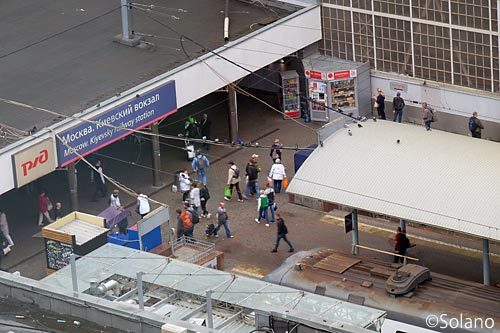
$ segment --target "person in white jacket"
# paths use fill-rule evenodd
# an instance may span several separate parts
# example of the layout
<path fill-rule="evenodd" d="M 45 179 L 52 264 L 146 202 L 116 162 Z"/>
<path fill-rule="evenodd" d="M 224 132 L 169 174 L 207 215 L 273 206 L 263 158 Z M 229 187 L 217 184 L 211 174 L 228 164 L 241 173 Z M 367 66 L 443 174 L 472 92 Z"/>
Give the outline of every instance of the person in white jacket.
<path fill-rule="evenodd" d="M 138 197 L 137 198 L 137 211 L 138 213 L 141 217 L 142 218 L 150 212 L 149 197 L 148 199 L 147 195 L 140 193 Z"/>
<path fill-rule="evenodd" d="M 184 202 L 188 199 L 189 193 L 191 189 L 191 181 L 189 177 L 188 171 L 189 170 L 185 169 L 183 171 L 179 173 L 179 187 L 182 194 L 183 192 L 182 201 Z"/>
<path fill-rule="evenodd" d="M 286 178 L 285 168 L 282 163 L 281 165 L 281 159 L 277 158 L 270 171 L 269 176 L 273 181 L 274 186 L 274 190 L 276 193 L 280 193 L 282 186 L 283 179 Z"/>
<path fill-rule="evenodd" d="M 193 182 L 191 185 L 190 198 L 190 202 L 195 211 L 198 212 L 198 209 L 201 205 L 200 191 L 198 187 L 196 182 Z"/>
<path fill-rule="evenodd" d="M 4 236 L 7 241 L 8 245 L 12 246 L 15 244 L 14 243 L 11 236 L 10 235 L 8 221 L 5 212 L 4 212 L 0 210 L 0 230 L 4 235 Z"/>

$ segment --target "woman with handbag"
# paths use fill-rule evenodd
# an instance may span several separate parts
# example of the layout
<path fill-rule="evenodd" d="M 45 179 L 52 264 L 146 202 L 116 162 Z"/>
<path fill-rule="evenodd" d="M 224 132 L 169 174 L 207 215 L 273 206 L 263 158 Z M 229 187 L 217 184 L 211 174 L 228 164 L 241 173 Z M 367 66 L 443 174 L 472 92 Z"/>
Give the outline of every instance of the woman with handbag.
<path fill-rule="evenodd" d="M 44 217 L 50 222 L 48 223 L 52 223 L 55 221 L 49 216 L 49 211 L 53 208 L 49 198 L 46 195 L 45 191 L 42 190 L 39 196 L 38 201 L 38 207 L 39 213 L 38 224 L 41 228 L 43 226 L 44 218 Z"/>

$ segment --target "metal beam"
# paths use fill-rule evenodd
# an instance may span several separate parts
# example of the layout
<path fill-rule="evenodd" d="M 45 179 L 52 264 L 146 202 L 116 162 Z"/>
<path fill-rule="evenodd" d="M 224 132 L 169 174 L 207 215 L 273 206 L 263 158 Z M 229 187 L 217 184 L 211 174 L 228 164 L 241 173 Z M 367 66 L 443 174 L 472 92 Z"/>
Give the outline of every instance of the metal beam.
<path fill-rule="evenodd" d="M 483 284 L 486 285 L 490 285 L 490 273 L 489 246 L 489 240 L 487 239 L 483 239 Z"/>
<path fill-rule="evenodd" d="M 353 209 L 352 212 L 352 254 L 357 255 L 359 254 L 359 246 L 358 248 L 359 243 L 358 224 L 358 213 L 357 209 Z"/>

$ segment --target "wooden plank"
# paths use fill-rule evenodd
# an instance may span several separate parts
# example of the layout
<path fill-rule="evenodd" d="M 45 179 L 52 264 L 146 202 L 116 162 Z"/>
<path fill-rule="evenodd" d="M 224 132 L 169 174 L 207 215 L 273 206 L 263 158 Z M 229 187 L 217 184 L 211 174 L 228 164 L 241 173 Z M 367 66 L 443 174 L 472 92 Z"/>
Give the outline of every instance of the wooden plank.
<path fill-rule="evenodd" d="M 333 253 L 333 254 L 323 259 L 316 263 L 313 267 L 322 269 L 341 274 L 353 266 L 361 262 L 361 260 L 351 258 L 341 254 Z"/>
<path fill-rule="evenodd" d="M 106 228 L 105 221 L 106 220 L 102 217 L 97 216 L 83 213 L 79 212 L 75 212 L 75 220 L 80 220 L 93 225 L 98 226 L 96 227 Z"/>
<path fill-rule="evenodd" d="M 61 242 L 69 244 L 73 244 L 73 235 L 72 235 L 68 233 L 57 230 L 54 230 L 47 227 L 43 227 L 45 228 L 42 228 L 42 234 L 43 238 L 52 239 Z"/>

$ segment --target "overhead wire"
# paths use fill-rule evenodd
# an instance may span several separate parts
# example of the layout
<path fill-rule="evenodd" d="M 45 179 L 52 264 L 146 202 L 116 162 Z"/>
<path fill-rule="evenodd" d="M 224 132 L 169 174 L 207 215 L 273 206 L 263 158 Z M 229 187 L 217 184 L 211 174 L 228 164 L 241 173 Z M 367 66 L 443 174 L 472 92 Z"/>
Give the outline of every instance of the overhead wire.
<path fill-rule="evenodd" d="M 207 47 L 193 39 L 183 34 L 175 29 L 169 25 L 155 18 L 150 15 L 145 15 L 150 19 L 155 22 L 190 42 L 205 50 L 223 60 L 247 72 L 251 75 L 257 76 L 273 85 L 283 89 L 282 85 L 276 83 L 255 72 L 254 72 L 247 68 L 228 58 L 220 53 L 215 51 L 212 49 Z M 350 118 L 354 120 L 360 120 L 362 117 L 354 117 L 352 113 L 346 114 L 339 108 L 330 107 L 326 105 L 321 105 L 326 109 L 330 110 L 339 114 L 345 117 Z M 303 98 L 314 103 L 318 103 L 318 100 L 314 99 L 302 94 L 298 94 Z M 144 11 L 144 9 L 138 7 L 134 7 L 140 10 Z M 153 11 L 148 11 L 149 14 Z"/>

